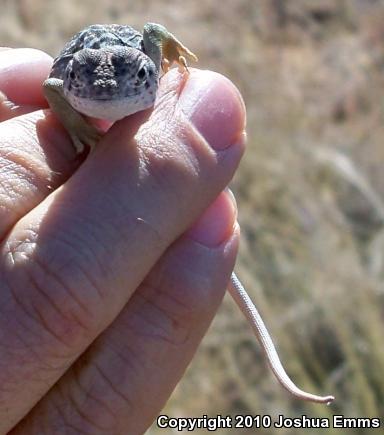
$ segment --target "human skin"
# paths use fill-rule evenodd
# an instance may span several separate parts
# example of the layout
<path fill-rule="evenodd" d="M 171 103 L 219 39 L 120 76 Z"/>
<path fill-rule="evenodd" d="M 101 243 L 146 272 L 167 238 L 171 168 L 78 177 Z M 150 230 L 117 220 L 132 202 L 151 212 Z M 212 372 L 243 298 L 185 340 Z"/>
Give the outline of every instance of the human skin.
<path fill-rule="evenodd" d="M 53 61 L 48 55 L 33 49 L 0 50 L 0 88 L 14 105 L 3 101 L 0 109 L 0 232 L 2 239 L 0 265 L 0 434 L 139 434 L 144 432 L 157 416 L 190 362 L 223 297 L 235 260 L 239 235 L 234 200 L 225 188 L 234 174 L 244 149 L 245 109 L 238 91 L 228 80 L 216 73 L 192 69 L 189 76 L 173 70 L 163 77 L 154 109 L 133 115 L 114 124 L 91 155 L 85 160 L 76 156 L 68 136 L 46 105 L 40 89 Z"/>

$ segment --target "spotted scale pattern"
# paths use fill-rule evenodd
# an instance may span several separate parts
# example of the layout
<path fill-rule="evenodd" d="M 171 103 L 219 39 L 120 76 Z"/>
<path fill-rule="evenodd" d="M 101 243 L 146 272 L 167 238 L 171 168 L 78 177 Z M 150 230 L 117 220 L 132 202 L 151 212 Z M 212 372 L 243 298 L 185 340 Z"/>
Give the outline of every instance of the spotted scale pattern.
<path fill-rule="evenodd" d="M 158 85 L 159 71 L 150 57 L 145 53 L 142 34 L 131 27 L 116 24 L 106 25 L 95 24 L 76 34 L 70 39 L 54 62 L 50 76 L 63 80 L 63 92 L 66 98 L 73 108 L 82 113 L 93 117 L 115 121 L 130 114 L 152 106 L 154 102 Z"/>

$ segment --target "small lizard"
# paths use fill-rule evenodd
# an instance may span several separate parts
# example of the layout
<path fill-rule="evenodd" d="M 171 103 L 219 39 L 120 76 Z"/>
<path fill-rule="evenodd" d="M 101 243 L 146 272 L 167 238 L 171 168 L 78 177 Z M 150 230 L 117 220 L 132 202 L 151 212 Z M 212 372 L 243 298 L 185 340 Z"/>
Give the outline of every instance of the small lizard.
<path fill-rule="evenodd" d="M 60 120 L 68 132 L 78 153 L 83 152 L 85 144 L 93 148 L 102 135 L 96 127 L 87 122 L 81 114 L 113 122 L 137 112 L 153 106 L 158 86 L 160 70 L 166 71 L 171 63 L 178 62 L 183 68 L 187 68 L 187 60 L 197 61 L 197 57 L 160 24 L 146 23 L 142 34 L 129 26 L 113 24 L 104 25 L 98 24 L 89 26 L 72 37 L 64 47 L 59 56 L 55 58 L 50 75 L 43 85 L 43 90 L 51 108 Z"/>
<path fill-rule="evenodd" d="M 61 53 L 55 59 L 49 77 L 43 84 L 44 93 L 51 108 L 66 128 L 78 153 L 83 152 L 85 144 L 93 148 L 103 134 L 95 127 L 86 121 L 85 115 L 114 122 L 127 116 L 150 107 L 154 104 L 161 69 L 166 72 L 172 63 L 176 62 L 187 71 L 187 61 L 197 61 L 197 57 L 161 24 L 147 23 L 141 33 L 129 26 L 113 24 L 103 25 L 98 24 L 89 26 L 72 37 L 64 47 Z M 334 400 L 334 396 L 319 396 L 302 391 L 291 381 L 281 363 L 270 335 L 261 317 L 241 283 L 233 271 L 228 290 L 251 326 L 266 356 L 267 361 L 277 379 L 286 390 L 299 399 L 328 404 Z"/>

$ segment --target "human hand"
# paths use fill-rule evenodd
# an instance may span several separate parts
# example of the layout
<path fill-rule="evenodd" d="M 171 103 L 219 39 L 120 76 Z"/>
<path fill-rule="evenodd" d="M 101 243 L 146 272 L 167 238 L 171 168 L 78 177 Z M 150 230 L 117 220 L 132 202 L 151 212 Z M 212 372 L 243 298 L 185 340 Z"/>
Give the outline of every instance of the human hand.
<path fill-rule="evenodd" d="M 0 108 L 0 230 L 2 240 L 0 262 L 0 433 L 23 434 L 59 433 L 136 434 L 143 433 L 155 418 L 183 374 L 221 301 L 235 261 L 239 233 L 236 221 L 236 207 L 227 192 L 220 193 L 230 181 L 243 152 L 245 115 L 241 97 L 229 81 L 215 73 L 193 70 L 188 78 L 173 70 L 162 79 L 155 110 L 136 114 L 116 123 L 104 137 L 94 152 L 80 165 L 67 135 L 50 111 L 36 110 L 47 107 L 41 92 L 41 84 L 48 74 L 52 59 L 41 52 L 29 49 L 0 51 L 0 88 L 16 106 L 3 103 Z"/>

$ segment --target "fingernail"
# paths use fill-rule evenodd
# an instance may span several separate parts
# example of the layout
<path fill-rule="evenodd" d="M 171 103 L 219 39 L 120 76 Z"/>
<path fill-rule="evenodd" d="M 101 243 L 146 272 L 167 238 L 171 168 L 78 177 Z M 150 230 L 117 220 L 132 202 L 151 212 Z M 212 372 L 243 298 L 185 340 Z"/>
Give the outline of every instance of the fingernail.
<path fill-rule="evenodd" d="M 214 150 L 222 150 L 227 148 L 233 144 L 237 143 L 241 135 L 245 128 L 245 108 L 244 103 L 239 92 L 236 88 L 228 79 L 221 75 L 212 71 L 192 70 L 182 91 L 179 99 L 179 103 L 183 111 Z"/>
<path fill-rule="evenodd" d="M 187 236 L 199 243 L 208 247 L 216 247 L 229 238 L 233 231 L 237 216 L 237 212 L 236 201 L 232 192 L 228 188 L 222 192 L 186 233 Z"/>

